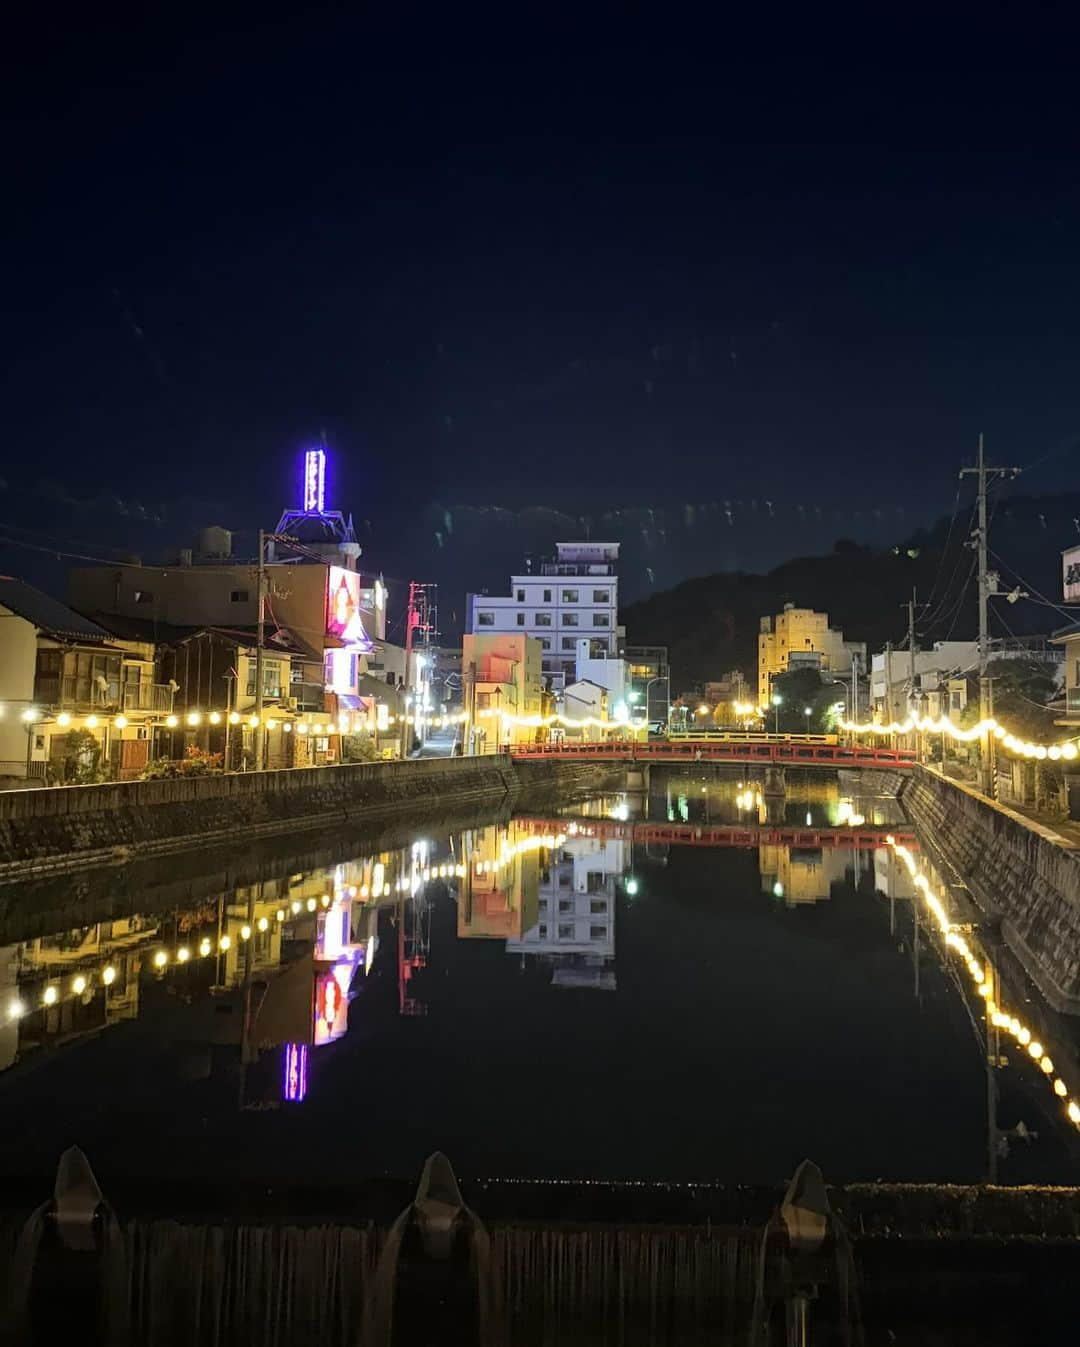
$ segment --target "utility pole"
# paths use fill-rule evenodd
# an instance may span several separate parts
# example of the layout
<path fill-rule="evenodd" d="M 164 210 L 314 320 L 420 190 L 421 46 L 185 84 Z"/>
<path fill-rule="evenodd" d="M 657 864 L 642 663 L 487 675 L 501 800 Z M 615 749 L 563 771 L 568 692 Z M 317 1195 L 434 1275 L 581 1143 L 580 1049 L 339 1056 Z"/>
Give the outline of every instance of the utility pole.
<path fill-rule="evenodd" d="M 255 713 L 257 722 L 254 731 L 254 753 L 256 770 L 263 770 L 264 729 L 263 722 L 264 696 L 263 673 L 266 581 L 265 564 L 265 532 L 260 528 L 258 538 L 257 600 L 256 666 Z"/>
<path fill-rule="evenodd" d="M 908 693 L 908 717 L 914 721 L 918 715 L 916 687 L 916 634 L 915 630 L 916 590 L 913 586 L 911 599 L 904 606 L 908 612 L 908 650 L 909 654 Z M 917 760 L 921 760 L 919 730 L 915 726 L 914 733 Z"/>
<path fill-rule="evenodd" d="M 977 526 L 973 541 L 977 552 L 978 574 L 978 639 L 979 709 L 980 721 L 986 721 L 992 714 L 992 689 L 987 675 L 988 653 L 988 600 L 991 593 L 996 592 L 997 574 L 988 570 L 987 488 L 993 480 L 1018 476 L 1020 469 L 1016 467 L 986 467 L 984 451 L 984 438 L 979 432 L 977 467 L 961 469 L 960 478 L 971 474 L 977 478 Z M 984 794 L 994 794 L 994 776 L 992 754 L 995 739 L 985 730 L 980 737 L 980 783 Z"/>

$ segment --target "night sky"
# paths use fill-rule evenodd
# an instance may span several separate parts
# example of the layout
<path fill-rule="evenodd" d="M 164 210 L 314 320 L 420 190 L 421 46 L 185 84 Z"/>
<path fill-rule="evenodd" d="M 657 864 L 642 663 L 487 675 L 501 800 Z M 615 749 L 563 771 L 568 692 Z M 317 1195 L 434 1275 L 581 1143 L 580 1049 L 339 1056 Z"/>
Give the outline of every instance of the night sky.
<path fill-rule="evenodd" d="M 401 539 L 424 539 L 426 577 L 436 579 L 451 536 L 532 504 L 555 507 L 569 518 L 615 508 L 600 527 L 637 529 L 650 507 L 703 532 L 698 548 L 675 555 L 658 525 L 655 565 L 634 580 L 640 592 L 711 566 L 768 565 L 846 534 L 884 543 L 950 511 L 959 467 L 983 429 L 995 460 L 1035 465 L 1025 487 L 1041 494 L 1071 485 L 1080 436 L 1077 317 L 1080 307 L 1080 111 L 1070 21 L 1045 17 L 1019 31 L 991 5 L 963 24 L 926 11 L 875 28 L 866 19 L 799 31 L 777 9 L 753 32 L 716 10 L 712 27 L 669 9 L 588 8 L 561 25 L 551 11 L 452 12 L 452 22 L 394 6 L 394 21 L 309 9 L 290 19 L 198 29 L 184 11 L 106 16 L 7 33 L 1 537 L 157 554 L 209 521 L 248 535 L 294 501 L 294 455 L 323 431 L 335 453 L 334 502 L 365 519 L 365 555 L 388 572 L 419 567 Z M 469 586 L 505 584 L 503 553 L 481 549 Z M 0 569 L 33 575 L 42 555 L 0 542 Z M 786 527 L 761 527 L 783 507 L 793 512 Z"/>

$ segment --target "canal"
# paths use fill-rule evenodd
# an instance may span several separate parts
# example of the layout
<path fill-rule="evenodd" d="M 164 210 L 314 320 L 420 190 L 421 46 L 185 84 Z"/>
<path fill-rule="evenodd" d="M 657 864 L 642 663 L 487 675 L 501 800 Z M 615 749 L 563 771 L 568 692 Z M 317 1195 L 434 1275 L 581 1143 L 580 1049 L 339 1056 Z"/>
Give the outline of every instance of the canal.
<path fill-rule="evenodd" d="M 187 1185 L 194 1192 L 266 1186 L 324 1190 L 380 1176 L 414 1177 L 431 1151 L 444 1150 L 463 1179 L 524 1178 L 781 1185 L 807 1155 L 834 1181 L 1077 1183 L 1077 1139 L 1054 1088 L 1080 1093 L 1073 1028 L 1041 1004 L 1027 979 L 954 894 L 952 945 L 936 927 L 917 876 L 946 893 L 894 799 L 860 796 L 857 778 L 790 773 L 782 797 L 728 769 L 655 769 L 647 789 L 599 796 L 542 817 L 450 820 L 334 848 L 333 861 L 279 848 L 257 882 L 236 883 L 234 865 L 202 877 L 182 902 L 160 871 L 141 888 L 82 875 L 2 892 L 5 942 L 0 951 L 0 1171 L 10 1193 L 48 1193 L 59 1152 L 77 1142 L 105 1189 Z M 1027 1043 L 986 1030 L 981 987 L 993 977 L 994 1007 L 1031 1025 Z"/>

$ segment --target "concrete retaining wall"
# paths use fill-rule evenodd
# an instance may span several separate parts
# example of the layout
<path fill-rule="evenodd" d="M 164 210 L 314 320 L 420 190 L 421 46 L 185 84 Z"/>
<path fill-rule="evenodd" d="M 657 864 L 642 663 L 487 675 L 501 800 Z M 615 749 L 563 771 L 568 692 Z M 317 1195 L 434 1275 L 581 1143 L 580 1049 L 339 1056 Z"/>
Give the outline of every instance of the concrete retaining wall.
<path fill-rule="evenodd" d="M 522 806 L 599 789 L 622 774 L 610 764 L 539 762 L 513 765 L 505 755 L 377 763 L 0 793 L 0 879 L 16 877 L 30 869 L 68 868 L 241 838 L 264 836 L 416 814 L 424 815 L 473 804 Z"/>
<path fill-rule="evenodd" d="M 1080 1015 L 1080 854 L 1055 832 L 983 797 L 971 788 L 920 768 L 904 788 L 902 802 L 932 850 L 940 847 L 940 860 L 966 884 L 979 907 L 991 917 L 1000 917 L 1004 938 L 1049 1002 L 1059 1011 Z"/>

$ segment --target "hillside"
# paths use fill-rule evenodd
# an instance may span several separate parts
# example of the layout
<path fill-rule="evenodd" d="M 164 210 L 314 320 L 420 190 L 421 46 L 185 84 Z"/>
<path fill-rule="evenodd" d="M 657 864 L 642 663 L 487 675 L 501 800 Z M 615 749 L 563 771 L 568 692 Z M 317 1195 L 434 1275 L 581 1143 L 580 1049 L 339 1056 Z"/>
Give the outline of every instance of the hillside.
<path fill-rule="evenodd" d="M 832 626 L 841 628 L 848 639 L 865 641 L 872 652 L 907 640 L 906 603 L 915 587 L 923 608 L 918 629 L 921 644 L 948 638 L 971 638 L 977 629 L 973 550 L 965 546 L 970 513 L 966 507 L 951 525 L 947 518 L 894 549 L 879 549 L 840 540 L 829 554 L 795 558 L 762 575 L 743 572 L 720 573 L 692 579 L 623 610 L 630 643 L 668 645 L 673 673 L 673 693 L 685 683 L 718 677 L 729 668 L 740 668 L 753 683 L 756 679 L 756 654 L 760 617 L 780 611 L 786 602 L 827 612 Z M 1040 594 L 1057 603 L 1060 597 L 1060 550 L 1078 538 L 1079 497 L 1073 494 L 1054 498 L 1015 498 L 1001 503 L 992 521 L 991 542 L 1004 589 L 1023 581 L 1034 597 L 1011 605 L 1001 598 L 992 604 L 991 635 L 1047 633 L 1065 624 L 1067 616 L 1035 598 Z"/>

